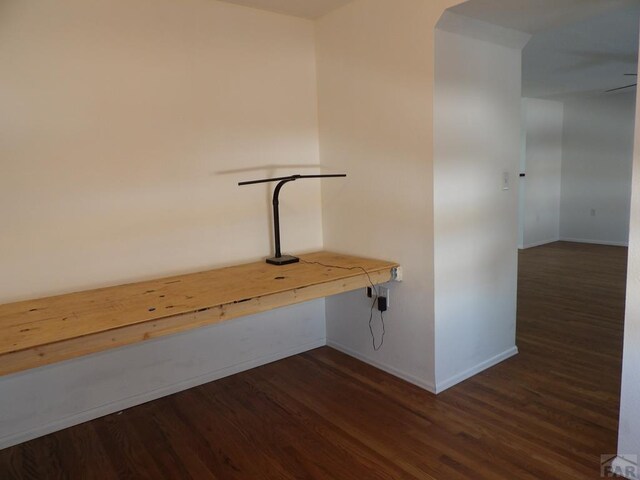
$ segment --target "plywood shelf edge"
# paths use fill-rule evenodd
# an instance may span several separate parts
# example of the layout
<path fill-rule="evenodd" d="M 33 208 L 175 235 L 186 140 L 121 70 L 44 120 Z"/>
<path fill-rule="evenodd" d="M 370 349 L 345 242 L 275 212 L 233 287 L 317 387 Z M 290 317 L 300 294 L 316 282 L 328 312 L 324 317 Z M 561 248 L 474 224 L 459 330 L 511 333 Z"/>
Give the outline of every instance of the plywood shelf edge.
<path fill-rule="evenodd" d="M 22 302 L 0 305 L 0 327 L 3 333 L 0 343 L 0 375 L 5 375 L 85 355 L 194 329 L 273 309 L 366 287 L 370 279 L 375 285 L 393 280 L 393 270 L 399 265 L 393 262 L 363 258 L 326 252 L 318 252 L 300 256 L 304 263 L 280 267 L 272 266 L 259 262 L 203 272 Z M 317 263 L 339 267 L 325 267 Z"/>

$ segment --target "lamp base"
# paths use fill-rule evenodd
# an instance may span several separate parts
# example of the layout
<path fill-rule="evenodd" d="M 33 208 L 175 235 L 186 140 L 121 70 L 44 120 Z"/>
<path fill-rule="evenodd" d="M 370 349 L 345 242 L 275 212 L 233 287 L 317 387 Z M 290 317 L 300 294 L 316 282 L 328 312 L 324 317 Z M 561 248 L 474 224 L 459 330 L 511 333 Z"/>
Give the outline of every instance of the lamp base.
<path fill-rule="evenodd" d="M 282 255 L 284 256 L 277 257 L 273 257 L 266 259 L 266 263 L 279 266 L 296 263 L 299 262 L 299 258 L 297 257 L 292 256 L 288 255 Z"/>

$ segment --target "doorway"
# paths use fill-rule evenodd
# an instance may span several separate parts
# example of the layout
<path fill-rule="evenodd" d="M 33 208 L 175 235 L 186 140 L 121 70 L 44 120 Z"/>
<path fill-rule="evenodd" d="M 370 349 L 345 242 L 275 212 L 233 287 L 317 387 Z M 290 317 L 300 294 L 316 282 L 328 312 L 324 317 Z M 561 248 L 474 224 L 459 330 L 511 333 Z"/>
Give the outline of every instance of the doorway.
<path fill-rule="evenodd" d="M 436 319 L 436 383 L 447 389 L 450 378 L 465 378 L 465 373 L 481 371 L 519 353 L 511 362 L 522 377 L 511 380 L 517 398 L 529 406 L 544 395 L 552 402 L 556 421 L 567 421 L 566 431 L 575 431 L 570 418 L 578 409 L 585 415 L 577 422 L 594 422 L 601 429 L 591 447 L 576 444 L 572 447 L 590 458 L 616 450 L 631 186 L 636 108 L 634 84 L 637 72 L 639 8 L 637 4 L 605 2 L 555 2 L 541 8 L 541 2 L 503 2 L 472 0 L 446 11 L 436 30 L 436 60 L 434 200 Z M 540 409 L 540 421 L 552 427 L 554 415 Z"/>

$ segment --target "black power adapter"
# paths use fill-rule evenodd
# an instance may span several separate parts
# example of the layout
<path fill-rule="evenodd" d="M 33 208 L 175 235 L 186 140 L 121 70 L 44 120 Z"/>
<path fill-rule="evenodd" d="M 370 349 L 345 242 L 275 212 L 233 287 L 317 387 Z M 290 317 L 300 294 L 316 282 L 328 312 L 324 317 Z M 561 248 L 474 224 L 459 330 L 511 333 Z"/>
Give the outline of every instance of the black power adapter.
<path fill-rule="evenodd" d="M 379 296 L 377 299 L 377 307 L 380 312 L 384 312 L 387 311 L 387 299 L 388 298 Z"/>
<path fill-rule="evenodd" d="M 383 296 L 377 296 L 376 300 L 376 304 L 377 308 L 380 312 L 384 312 L 387 311 L 388 307 L 388 301 L 387 297 Z M 373 288 L 371 287 L 367 287 L 367 297 L 372 298 L 373 296 Z"/>

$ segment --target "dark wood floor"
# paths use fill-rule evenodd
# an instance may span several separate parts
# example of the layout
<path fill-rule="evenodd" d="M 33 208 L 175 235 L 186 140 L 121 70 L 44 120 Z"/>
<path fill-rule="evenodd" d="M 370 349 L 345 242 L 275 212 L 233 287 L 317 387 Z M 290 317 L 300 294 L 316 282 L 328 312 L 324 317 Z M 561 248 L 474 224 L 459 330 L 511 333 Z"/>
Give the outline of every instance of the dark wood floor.
<path fill-rule="evenodd" d="M 620 380 L 626 249 L 621 248 L 558 243 L 520 253 L 518 332 L 519 355 L 437 396 L 433 395 L 326 347 L 193 389 L 0 451 L 0 479 L 142 479 L 221 479 L 316 478 L 366 480 L 371 479 L 599 479 L 600 454 L 615 453 Z"/>

